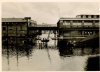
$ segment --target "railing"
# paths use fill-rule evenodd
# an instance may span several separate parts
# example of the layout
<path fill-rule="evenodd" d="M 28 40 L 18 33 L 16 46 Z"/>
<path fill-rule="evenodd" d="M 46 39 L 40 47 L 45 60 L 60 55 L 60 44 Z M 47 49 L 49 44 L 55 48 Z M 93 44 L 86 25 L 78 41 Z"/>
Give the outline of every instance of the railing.
<path fill-rule="evenodd" d="M 92 23 L 84 23 L 84 25 L 92 25 Z"/>
<path fill-rule="evenodd" d="M 82 27 L 83 26 L 88 27 L 86 26 L 93 27 L 91 26 L 99 27 L 99 23 L 64 23 L 60 26 L 63 28 L 72 27 Z"/>

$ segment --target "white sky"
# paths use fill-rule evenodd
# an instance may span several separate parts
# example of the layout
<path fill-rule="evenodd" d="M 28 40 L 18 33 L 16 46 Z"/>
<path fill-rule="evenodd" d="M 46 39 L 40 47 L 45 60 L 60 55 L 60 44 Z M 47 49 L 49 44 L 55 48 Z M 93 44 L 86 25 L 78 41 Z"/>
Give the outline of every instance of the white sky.
<path fill-rule="evenodd" d="M 48 24 L 56 24 L 59 19 L 59 15 L 60 13 L 60 17 L 76 17 L 76 15 L 83 14 L 99 14 L 99 2 L 6 2 L 2 3 L 2 18 L 7 18 L 11 17 L 10 18 L 14 17 L 16 18 L 31 17 L 31 19 L 37 21 L 37 24 L 47 23 Z"/>

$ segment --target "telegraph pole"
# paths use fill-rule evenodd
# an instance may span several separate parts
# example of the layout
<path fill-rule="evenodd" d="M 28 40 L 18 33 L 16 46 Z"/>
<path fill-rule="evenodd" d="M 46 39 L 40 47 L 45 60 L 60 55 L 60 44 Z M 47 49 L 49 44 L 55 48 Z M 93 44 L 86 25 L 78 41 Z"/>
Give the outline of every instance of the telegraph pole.
<path fill-rule="evenodd" d="M 60 10 L 58 6 L 59 17 L 60 19 Z"/>

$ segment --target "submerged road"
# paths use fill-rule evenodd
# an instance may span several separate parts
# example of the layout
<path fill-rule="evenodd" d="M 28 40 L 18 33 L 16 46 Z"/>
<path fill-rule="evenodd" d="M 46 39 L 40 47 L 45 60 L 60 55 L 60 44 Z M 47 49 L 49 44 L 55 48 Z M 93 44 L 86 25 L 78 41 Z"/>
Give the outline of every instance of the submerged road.
<path fill-rule="evenodd" d="M 16 52 L 17 51 L 11 51 L 13 50 L 9 49 L 9 58 L 7 54 L 8 53 L 3 53 L 7 51 L 7 49 L 2 49 L 2 70 L 5 71 L 84 71 L 87 65 L 87 61 L 89 57 L 94 57 L 99 56 L 99 54 L 91 55 L 91 49 L 84 49 L 86 50 L 84 51 L 89 53 L 86 55 L 81 55 L 83 56 L 80 55 L 81 51 L 81 49 L 74 49 L 73 51 L 75 55 L 67 56 L 60 56 L 59 50 L 56 48 L 49 48 L 39 49 L 39 45 L 38 44 L 35 46 L 29 46 L 31 47 L 26 50 L 23 49 L 22 51 L 18 51 L 18 56 Z M 49 41 L 48 46 L 54 46 L 54 40 L 50 40 L 50 43 Z M 43 36 L 39 36 L 42 38 L 46 37 L 46 35 L 41 35 Z M 53 36 L 52 34 L 51 36 Z"/>
<path fill-rule="evenodd" d="M 14 55 L 10 57 L 9 58 L 9 64 L 8 66 L 8 61 L 6 57 L 5 56 L 2 58 L 2 62 L 3 66 L 2 70 L 5 71 L 9 70 L 10 71 L 84 71 L 87 64 L 86 62 L 87 62 L 88 57 L 92 56 L 91 55 L 79 56 L 63 57 L 62 58 L 59 54 L 59 51 L 56 49 L 48 49 L 48 52 L 47 49 L 41 49 L 43 50 L 39 49 L 33 49 L 30 53 L 28 57 L 25 52 L 24 54 L 23 52 L 23 54 L 18 56 L 18 64 L 17 61 L 16 55 Z M 94 54 L 93 56 L 95 56 Z"/>

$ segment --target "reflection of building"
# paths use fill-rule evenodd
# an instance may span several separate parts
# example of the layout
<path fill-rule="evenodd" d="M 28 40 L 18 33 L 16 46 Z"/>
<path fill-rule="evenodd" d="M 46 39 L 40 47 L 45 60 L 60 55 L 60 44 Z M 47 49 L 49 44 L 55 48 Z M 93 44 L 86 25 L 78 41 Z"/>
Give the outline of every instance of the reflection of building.
<path fill-rule="evenodd" d="M 99 28 L 99 15 L 77 15 L 76 18 L 60 18 L 57 24 L 57 26 L 59 29 L 59 37 L 61 37 L 67 41 L 70 42 L 75 43 L 73 42 L 77 42 L 81 40 L 89 35 L 92 35 L 99 32 L 98 30 Z"/>
<path fill-rule="evenodd" d="M 32 33 L 33 35 L 33 32 L 29 33 L 31 31 L 28 31 L 28 26 L 32 26 L 33 24 L 34 23 L 30 22 L 31 18 L 30 17 L 27 17 L 23 18 L 2 18 L 2 32 L 3 42 L 5 43 L 7 40 L 8 38 L 8 43 L 12 43 L 10 42 L 16 43 L 16 38 L 17 36 L 18 43 L 23 43 L 25 38 L 27 37 Z M 36 24 L 35 23 L 35 25 L 36 25 Z"/>

